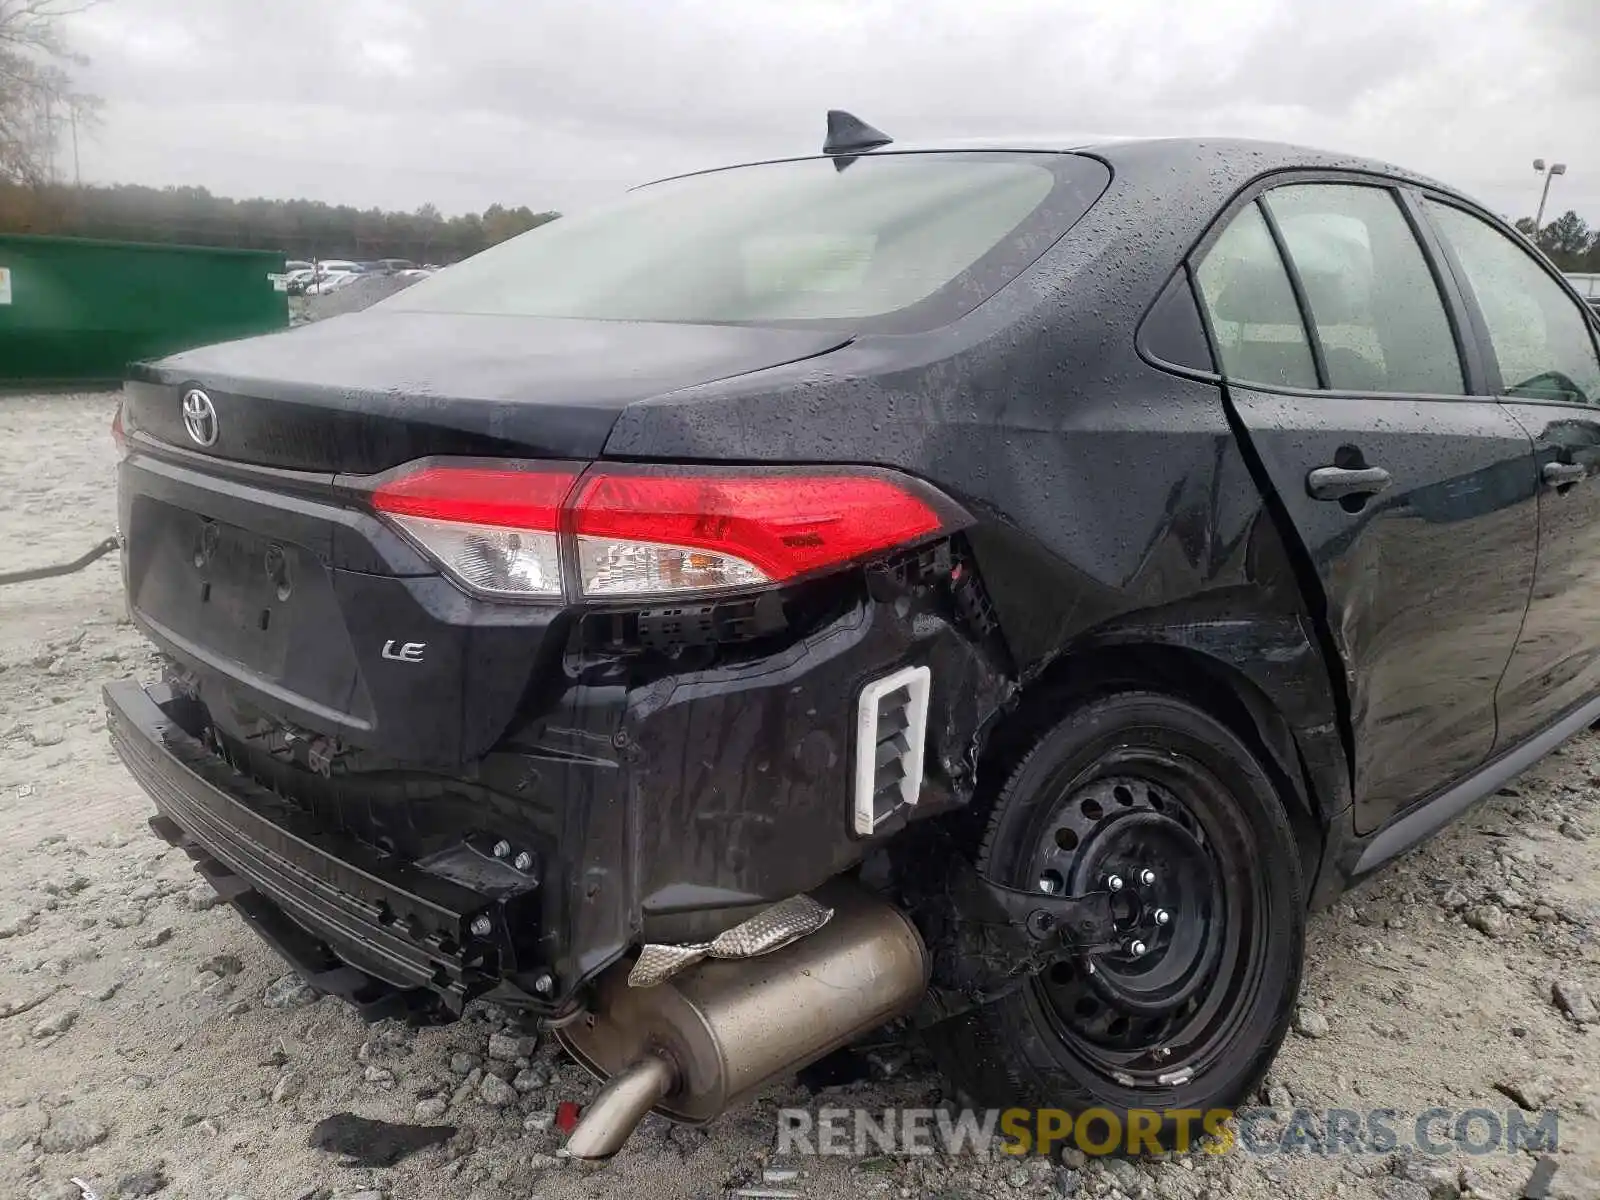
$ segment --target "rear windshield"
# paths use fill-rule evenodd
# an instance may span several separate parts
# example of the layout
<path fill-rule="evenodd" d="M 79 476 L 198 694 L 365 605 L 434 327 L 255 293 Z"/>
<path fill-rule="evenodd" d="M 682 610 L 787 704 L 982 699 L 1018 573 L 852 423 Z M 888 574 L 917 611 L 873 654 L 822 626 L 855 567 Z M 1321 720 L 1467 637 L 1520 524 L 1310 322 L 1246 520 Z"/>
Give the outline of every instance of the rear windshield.
<path fill-rule="evenodd" d="M 754 165 L 675 179 L 637 189 L 611 207 L 550 222 L 427 279 L 384 302 L 384 307 L 418 311 L 642 321 L 787 324 L 847 323 L 853 328 L 933 328 L 964 314 L 1010 281 L 1088 210 L 1107 185 L 1110 173 L 1101 163 L 1075 154 L 978 153 L 876 154 L 848 160 L 810 159 Z"/>

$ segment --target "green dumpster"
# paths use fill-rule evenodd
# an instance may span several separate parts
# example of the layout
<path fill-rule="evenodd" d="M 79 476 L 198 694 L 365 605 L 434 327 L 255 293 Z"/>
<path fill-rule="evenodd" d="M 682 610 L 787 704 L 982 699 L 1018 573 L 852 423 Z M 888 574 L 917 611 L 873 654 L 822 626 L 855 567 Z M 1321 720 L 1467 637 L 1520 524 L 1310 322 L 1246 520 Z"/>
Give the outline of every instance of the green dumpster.
<path fill-rule="evenodd" d="M 120 381 L 128 362 L 231 339 L 279 330 L 288 326 L 287 294 L 281 289 L 285 256 L 279 252 L 115 242 L 56 237 L 0 235 L 0 386 Z"/>

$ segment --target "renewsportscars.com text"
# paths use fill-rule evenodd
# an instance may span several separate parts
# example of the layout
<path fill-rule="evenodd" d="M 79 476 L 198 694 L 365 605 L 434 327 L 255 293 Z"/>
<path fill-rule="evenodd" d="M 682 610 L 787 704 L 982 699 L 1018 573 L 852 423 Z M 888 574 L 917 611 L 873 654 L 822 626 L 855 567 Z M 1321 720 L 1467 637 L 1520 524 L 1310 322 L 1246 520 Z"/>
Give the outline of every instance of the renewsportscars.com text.
<path fill-rule="evenodd" d="M 1553 1109 L 1531 1114 L 1513 1106 L 1505 1110 L 1432 1108 L 1411 1114 L 1392 1109 L 1280 1109 L 1264 1108 L 1133 1110 L 1123 1117 L 1103 1108 L 1075 1114 L 1056 1109 L 780 1109 L 777 1151 L 780 1155 L 977 1154 L 996 1148 L 1011 1155 L 1050 1154 L 1069 1146 L 1090 1155 L 1161 1153 L 1161 1130 L 1170 1130 L 1169 1149 L 1181 1154 L 1196 1149 L 1208 1154 L 1387 1154 L 1404 1147 L 1428 1155 L 1548 1152 L 1559 1148 L 1559 1116 Z"/>

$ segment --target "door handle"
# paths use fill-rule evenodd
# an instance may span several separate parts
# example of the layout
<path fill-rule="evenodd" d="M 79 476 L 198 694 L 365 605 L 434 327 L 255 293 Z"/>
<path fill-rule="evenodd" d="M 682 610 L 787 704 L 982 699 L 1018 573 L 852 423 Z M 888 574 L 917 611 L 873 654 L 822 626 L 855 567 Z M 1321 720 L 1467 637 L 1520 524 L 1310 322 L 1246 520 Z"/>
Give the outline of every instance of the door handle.
<path fill-rule="evenodd" d="M 1306 481 L 1307 491 L 1314 499 L 1333 501 L 1352 496 L 1376 494 L 1391 486 L 1392 478 L 1389 472 L 1379 467 L 1345 468 L 1331 465 L 1310 470 Z"/>
<path fill-rule="evenodd" d="M 1554 488 L 1570 485 L 1581 481 L 1587 477 L 1588 472 L 1584 465 L 1573 463 L 1548 462 L 1541 469 L 1541 479 L 1546 486 Z"/>

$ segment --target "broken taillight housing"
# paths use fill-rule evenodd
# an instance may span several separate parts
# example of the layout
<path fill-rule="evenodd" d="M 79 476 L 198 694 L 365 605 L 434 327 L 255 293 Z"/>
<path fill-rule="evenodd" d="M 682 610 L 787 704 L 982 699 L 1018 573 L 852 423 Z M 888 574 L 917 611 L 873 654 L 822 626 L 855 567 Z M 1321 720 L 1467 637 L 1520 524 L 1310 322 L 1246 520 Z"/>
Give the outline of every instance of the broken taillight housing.
<path fill-rule="evenodd" d="M 588 596 L 653 594 L 733 588 L 784 582 L 932 536 L 946 527 L 946 520 L 925 490 L 909 479 L 876 472 L 826 473 L 733 468 L 593 468 L 580 483 L 572 507 L 581 589 Z"/>
<path fill-rule="evenodd" d="M 877 468 L 687 467 L 518 462 L 458 462 L 431 460 L 392 475 L 372 492 L 372 503 L 462 583 L 478 593 L 532 599 L 653 597 L 718 592 L 787 583 L 966 526 L 971 517 L 940 492 L 914 478 Z"/>

